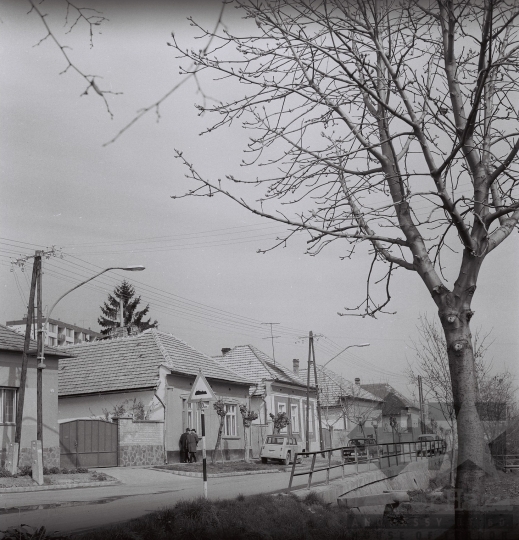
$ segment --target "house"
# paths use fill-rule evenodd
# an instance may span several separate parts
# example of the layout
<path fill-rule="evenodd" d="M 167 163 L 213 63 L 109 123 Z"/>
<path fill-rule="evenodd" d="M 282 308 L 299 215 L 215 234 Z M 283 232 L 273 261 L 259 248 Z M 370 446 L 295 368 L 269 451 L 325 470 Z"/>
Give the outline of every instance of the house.
<path fill-rule="evenodd" d="M 360 379 L 356 378 L 355 384 L 325 367 L 317 366 L 318 381 L 320 396 L 323 429 L 328 445 L 332 447 L 345 446 L 352 437 L 378 437 L 373 425 L 373 420 L 379 418 L 382 412 L 383 400 L 360 386 Z"/>
<path fill-rule="evenodd" d="M 303 443 L 304 449 L 308 447 L 306 437 L 307 384 L 299 375 L 299 360 L 293 360 L 293 371 L 284 366 L 253 346 L 249 345 L 241 345 L 233 348 L 223 348 L 221 356 L 215 357 L 221 364 L 244 377 L 251 378 L 254 384 L 250 389 L 251 409 L 257 412 L 259 418 L 253 422 L 251 434 L 253 456 L 258 456 L 265 435 L 273 433 L 273 423 L 269 414 L 286 413 L 290 420 L 290 424 L 280 432 L 294 436 Z M 312 384 L 309 395 L 309 427 L 309 450 L 318 450 L 319 441 L 317 437 L 316 402 L 315 388 Z"/>
<path fill-rule="evenodd" d="M 382 443 L 388 443 L 393 442 L 393 435 L 400 442 L 409 442 L 415 440 L 422 432 L 420 425 L 420 410 L 418 405 L 403 395 L 387 383 L 377 383 L 373 384 L 364 384 L 360 386 L 383 401 L 381 422 L 383 427 L 378 429 L 378 440 Z M 393 428 L 391 424 L 393 418 Z"/>
<path fill-rule="evenodd" d="M 51 346 L 66 345 L 80 343 L 84 341 L 92 341 L 104 337 L 102 334 L 91 330 L 90 328 L 86 329 L 60 320 L 50 318 L 48 322 L 45 335 L 45 346 Z M 25 333 L 27 318 L 19 320 L 6 321 L 6 326 L 24 335 Z M 34 321 L 31 328 L 31 335 L 36 336 L 36 329 L 37 323 Z"/>
<path fill-rule="evenodd" d="M 7 457 L 8 445 L 15 440 L 15 422 L 17 403 L 19 392 L 22 361 L 25 336 L 3 325 L 0 325 L 0 466 L 4 467 Z M 59 466 L 58 389 L 58 360 L 69 356 L 64 352 L 48 346 L 45 350 L 45 367 L 42 374 L 42 409 L 43 427 L 42 440 L 44 465 L 48 467 Z M 22 421 L 22 429 L 19 454 L 19 466 L 30 465 L 32 461 L 31 450 L 31 441 L 36 440 L 37 396 L 37 377 L 36 342 L 31 339 L 29 350 L 26 383 Z"/>
<path fill-rule="evenodd" d="M 239 408 L 241 404 L 248 405 L 250 380 L 202 353 L 170 334 L 151 329 L 138 335 L 80 344 L 62 348 L 71 357 L 61 361 L 59 371 L 59 419 L 65 437 L 65 424 L 69 425 L 75 434 L 84 429 L 92 429 L 86 420 L 112 420 L 118 424 L 117 464 L 122 465 L 155 464 L 179 460 L 179 437 L 188 428 L 194 428 L 201 435 L 200 409 L 187 401 L 197 374 L 202 371 L 217 396 L 224 400 L 227 413 L 223 427 L 222 450 L 227 459 L 244 456 L 244 435 Z M 212 405 L 207 402 L 205 410 L 206 439 L 208 451 L 215 447 L 220 420 Z M 100 425 L 103 430 L 109 426 Z M 99 455 L 99 460 L 107 458 Z"/>

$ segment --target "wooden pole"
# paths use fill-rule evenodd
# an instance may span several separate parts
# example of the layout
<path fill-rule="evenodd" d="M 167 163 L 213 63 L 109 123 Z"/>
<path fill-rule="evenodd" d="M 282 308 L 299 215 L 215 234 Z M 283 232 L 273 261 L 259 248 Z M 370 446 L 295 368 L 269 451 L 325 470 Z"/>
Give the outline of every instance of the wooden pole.
<path fill-rule="evenodd" d="M 425 426 L 423 410 L 423 397 L 422 382 L 422 378 L 419 374 L 418 377 L 418 384 L 419 398 L 420 420 L 420 433 L 424 433 L 425 431 Z"/>
<path fill-rule="evenodd" d="M 45 368 L 43 346 L 44 333 L 42 309 L 42 263 L 41 250 L 37 256 L 39 260 L 39 267 L 37 279 L 37 360 L 38 358 L 37 368 L 37 440 L 41 441 L 41 446 L 43 450 L 43 369 Z"/>
<path fill-rule="evenodd" d="M 310 372 L 311 366 L 311 346 L 309 340 L 308 366 L 307 373 L 306 405 L 306 452 L 310 452 L 310 433 L 309 429 L 310 409 L 310 378 L 311 370 Z M 310 336 L 313 334 L 310 332 Z"/>
<path fill-rule="evenodd" d="M 324 449 L 324 443 L 322 435 L 322 421 L 321 412 L 320 393 L 318 383 L 317 370 L 316 365 L 315 352 L 313 340 L 313 334 L 314 333 L 310 332 L 310 344 L 312 352 L 313 363 L 316 394 L 317 404 L 318 427 L 319 431 L 320 450 L 323 451 Z"/>
<path fill-rule="evenodd" d="M 28 355 L 30 343 L 30 339 L 34 308 L 34 301 L 37 277 L 41 260 L 41 257 L 35 257 L 33 267 L 28 309 L 23 353 L 20 380 L 20 386 L 18 394 L 16 416 L 16 421 L 15 442 L 20 445 L 22 429 L 23 412 L 27 373 Z"/>

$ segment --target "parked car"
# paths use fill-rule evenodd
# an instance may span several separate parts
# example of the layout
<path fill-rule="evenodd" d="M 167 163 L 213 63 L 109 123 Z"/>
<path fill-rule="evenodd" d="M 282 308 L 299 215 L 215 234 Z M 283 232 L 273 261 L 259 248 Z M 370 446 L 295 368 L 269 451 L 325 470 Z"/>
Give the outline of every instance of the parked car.
<path fill-rule="evenodd" d="M 367 456 L 367 450 L 369 447 L 369 452 L 371 456 L 378 456 L 377 443 L 374 438 L 367 437 L 369 438 L 358 438 L 350 439 L 349 446 L 343 448 L 343 456 L 349 461 L 355 460 L 355 452 L 358 457 L 362 457 Z M 384 453 L 382 447 L 380 447 L 380 454 Z"/>
<path fill-rule="evenodd" d="M 292 461 L 296 453 L 300 453 L 303 451 L 302 446 L 295 437 L 283 434 L 267 435 L 261 450 L 260 455 L 262 463 L 267 463 L 268 459 L 280 461 L 287 465 Z"/>
<path fill-rule="evenodd" d="M 417 456 L 428 456 L 445 453 L 447 448 L 446 441 L 433 434 L 425 434 L 418 437 L 416 444 L 416 452 Z"/>

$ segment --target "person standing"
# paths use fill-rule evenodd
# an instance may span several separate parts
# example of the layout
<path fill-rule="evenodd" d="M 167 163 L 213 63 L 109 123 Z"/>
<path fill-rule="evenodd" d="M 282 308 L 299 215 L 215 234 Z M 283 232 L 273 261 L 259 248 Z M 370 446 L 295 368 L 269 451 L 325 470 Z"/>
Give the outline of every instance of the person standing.
<path fill-rule="evenodd" d="M 180 455 L 181 461 L 182 463 L 186 463 L 189 461 L 188 442 L 188 435 L 190 434 L 190 430 L 188 427 L 185 432 L 181 435 L 179 442 Z"/>
<path fill-rule="evenodd" d="M 197 462 L 197 458 L 196 455 L 198 438 L 194 429 L 187 434 L 187 444 L 189 456 L 189 463 Z"/>

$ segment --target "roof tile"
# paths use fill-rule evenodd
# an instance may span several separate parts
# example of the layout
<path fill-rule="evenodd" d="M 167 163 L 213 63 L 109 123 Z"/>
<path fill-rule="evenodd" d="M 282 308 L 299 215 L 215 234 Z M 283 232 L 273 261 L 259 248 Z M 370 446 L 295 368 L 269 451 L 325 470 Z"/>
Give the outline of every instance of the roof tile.
<path fill-rule="evenodd" d="M 193 348 L 181 340 L 171 335 L 152 329 L 135 336 L 85 343 L 63 347 L 66 352 L 75 357 L 60 361 L 59 380 L 59 395 L 63 396 L 143 388 L 153 388 L 158 384 L 159 366 L 164 365 L 168 367 L 175 373 L 196 376 L 201 368 L 206 377 L 245 384 L 251 384 L 250 380 L 221 365 L 217 361 Z"/>
<path fill-rule="evenodd" d="M 5 350 L 23 352 L 25 336 L 6 326 L 0 324 L 0 350 Z M 44 352 L 46 356 L 52 356 L 67 357 L 69 354 L 50 346 L 45 346 Z M 31 339 L 29 347 L 29 354 L 36 355 L 37 351 L 37 342 Z"/>

